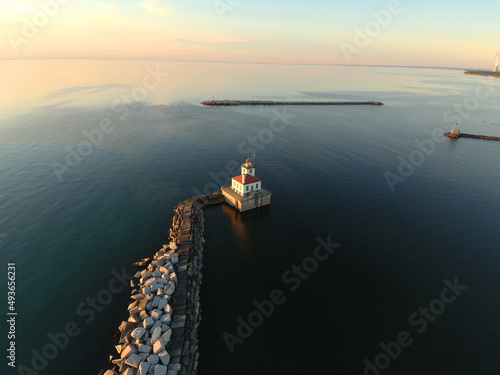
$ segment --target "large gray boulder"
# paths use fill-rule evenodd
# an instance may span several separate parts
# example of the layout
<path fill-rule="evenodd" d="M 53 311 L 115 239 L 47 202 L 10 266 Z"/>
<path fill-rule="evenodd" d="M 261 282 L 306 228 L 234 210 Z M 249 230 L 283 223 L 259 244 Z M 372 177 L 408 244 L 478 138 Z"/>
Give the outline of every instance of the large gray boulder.
<path fill-rule="evenodd" d="M 149 362 L 142 362 L 139 366 L 138 370 L 138 374 L 136 375 L 147 375 L 149 369 L 151 365 L 151 363 Z"/>
<path fill-rule="evenodd" d="M 157 355 L 153 354 L 151 355 L 147 358 L 147 361 L 151 363 L 151 365 L 155 365 L 159 363 L 159 357 Z"/>
<path fill-rule="evenodd" d="M 138 347 L 139 354 L 140 353 L 150 353 L 152 349 L 153 348 L 149 345 L 141 344 Z"/>
<path fill-rule="evenodd" d="M 151 277 L 152 275 L 152 271 L 149 269 L 143 271 L 144 273 L 142 274 L 142 278 L 145 280 Z"/>
<path fill-rule="evenodd" d="M 171 306 L 172 305 L 167 304 L 164 309 L 165 313 L 170 314 L 171 314 L 173 310 Z"/>
<path fill-rule="evenodd" d="M 162 351 L 165 349 L 163 342 L 161 340 L 157 340 L 153 345 L 153 353 L 157 355 Z"/>
<path fill-rule="evenodd" d="M 154 325 L 151 327 L 150 332 L 152 333 L 157 327 L 161 327 L 162 325 L 163 324 L 159 321 L 155 321 Z"/>
<path fill-rule="evenodd" d="M 159 320 L 163 313 L 161 310 L 157 309 L 156 309 L 151 312 L 151 316 L 155 321 Z"/>
<path fill-rule="evenodd" d="M 123 360 L 124 359 L 130 356 L 130 355 L 138 352 L 136 347 L 134 346 L 136 345 L 127 345 L 122 351 L 120 354 L 120 356 Z"/>
<path fill-rule="evenodd" d="M 143 320 L 145 320 L 148 316 L 147 312 L 144 310 L 142 310 L 139 315 L 139 317 Z"/>
<path fill-rule="evenodd" d="M 142 327 L 137 327 L 131 332 L 131 336 L 136 339 L 139 339 L 144 336 L 144 335 L 147 331 L 148 330 Z"/>
<path fill-rule="evenodd" d="M 175 290 L 175 284 L 171 281 L 169 281 L 164 290 L 164 293 L 168 295 L 172 295 Z"/>
<path fill-rule="evenodd" d="M 163 365 L 157 365 L 155 368 L 154 375 L 166 375 L 167 373 L 167 367 Z"/>
<path fill-rule="evenodd" d="M 130 366 L 136 368 L 138 368 L 140 363 L 143 361 L 143 357 L 137 354 L 132 353 L 125 361 L 125 363 Z"/>
<path fill-rule="evenodd" d="M 159 321 L 163 324 L 170 325 L 171 323 L 171 315 L 169 314 L 164 314 L 160 317 Z"/>
<path fill-rule="evenodd" d="M 153 326 L 155 322 L 153 318 L 149 317 L 147 317 L 143 322 L 143 327 L 147 329 L 149 329 Z"/>
<path fill-rule="evenodd" d="M 144 282 L 144 284 L 146 287 L 150 287 L 154 284 L 156 283 L 156 277 L 152 277 L 148 279 Z"/>
<path fill-rule="evenodd" d="M 168 365 L 170 361 L 170 357 L 169 353 L 165 350 L 157 354 L 159 358 L 161 363 L 166 366 Z"/>
<path fill-rule="evenodd" d="M 162 298 L 161 297 L 161 296 L 156 295 L 153 300 L 151 304 L 151 307 L 156 308 L 160 307 L 159 306 L 159 304 Z"/>
<path fill-rule="evenodd" d="M 158 340 L 159 340 L 162 335 L 162 330 L 161 326 L 156 328 L 155 328 L 152 333 L 151 338 L 151 342 L 152 340 L 153 344 Z"/>
<path fill-rule="evenodd" d="M 170 340 L 172 335 L 172 330 L 170 329 L 163 333 L 163 334 L 160 338 L 160 339 L 163 343 L 165 347 L 166 346 Z"/>
<path fill-rule="evenodd" d="M 165 310 L 163 309 L 167 306 L 168 302 L 166 298 L 162 298 L 159 302 L 158 307 L 159 310 Z"/>

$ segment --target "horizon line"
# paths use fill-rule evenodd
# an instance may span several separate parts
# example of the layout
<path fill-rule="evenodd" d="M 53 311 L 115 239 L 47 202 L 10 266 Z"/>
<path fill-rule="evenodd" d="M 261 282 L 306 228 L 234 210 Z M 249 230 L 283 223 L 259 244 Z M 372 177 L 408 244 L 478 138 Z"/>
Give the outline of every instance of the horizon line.
<path fill-rule="evenodd" d="M 126 58 L 97 58 L 89 57 L 55 58 L 49 58 L 44 58 L 0 58 L 0 61 L 22 61 L 67 60 L 82 60 L 105 61 L 158 61 L 173 62 L 196 63 L 208 63 L 231 64 L 244 64 L 267 65 L 293 65 L 316 66 L 329 66 L 374 67 L 414 68 L 441 69 L 461 70 L 470 69 L 478 69 L 476 68 L 452 67 L 436 66 L 414 65 L 388 65 L 366 64 L 346 64 L 324 63 L 301 63 L 279 62 L 250 62 L 228 61 L 214 61 L 192 60 L 180 60 L 158 59 L 148 59 Z"/>

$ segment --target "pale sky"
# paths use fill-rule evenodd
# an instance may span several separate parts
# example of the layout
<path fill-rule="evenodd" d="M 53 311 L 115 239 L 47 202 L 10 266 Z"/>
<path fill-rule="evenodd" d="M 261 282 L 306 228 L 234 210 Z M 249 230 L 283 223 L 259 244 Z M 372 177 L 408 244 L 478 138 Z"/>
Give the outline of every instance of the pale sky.
<path fill-rule="evenodd" d="M 500 2 L 491 0 L 460 1 L 442 0 L 370 0 L 340 1 L 314 0 L 310 1 L 280 0 L 23 0 L 0 0 L 0 59 L 80 58 L 242 62 L 269 63 L 383 65 L 482 68 L 492 68 L 495 53 L 500 50 L 499 26 L 500 22 Z"/>

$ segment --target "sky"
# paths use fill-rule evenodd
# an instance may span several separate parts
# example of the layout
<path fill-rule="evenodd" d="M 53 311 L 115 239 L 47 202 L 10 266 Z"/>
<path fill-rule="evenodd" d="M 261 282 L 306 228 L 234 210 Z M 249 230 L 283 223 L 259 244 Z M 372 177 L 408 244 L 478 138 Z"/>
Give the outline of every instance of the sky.
<path fill-rule="evenodd" d="M 499 26 L 500 20 L 500 2 L 491 0 L 460 1 L 402 0 L 357 0 L 353 1 L 321 0 L 300 1 L 292 0 L 69 0 L 0 0 L 0 59 L 43 59 L 68 58 L 202 61 L 265 63 L 422 66 L 492 69 L 496 52 L 500 50 Z"/>

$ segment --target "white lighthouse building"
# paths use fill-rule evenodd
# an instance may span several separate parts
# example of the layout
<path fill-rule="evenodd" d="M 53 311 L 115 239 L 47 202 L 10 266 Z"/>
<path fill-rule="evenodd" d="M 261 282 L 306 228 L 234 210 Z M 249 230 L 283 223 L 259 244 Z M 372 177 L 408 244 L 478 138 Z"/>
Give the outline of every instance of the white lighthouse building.
<path fill-rule="evenodd" d="M 225 198 L 226 202 L 230 204 L 240 211 L 244 211 L 270 204 L 271 196 L 271 192 L 262 188 L 262 183 L 260 179 L 255 176 L 255 164 L 248 158 L 241 166 L 241 174 L 237 176 L 232 177 L 231 182 L 231 186 L 221 187 L 221 191 Z"/>

